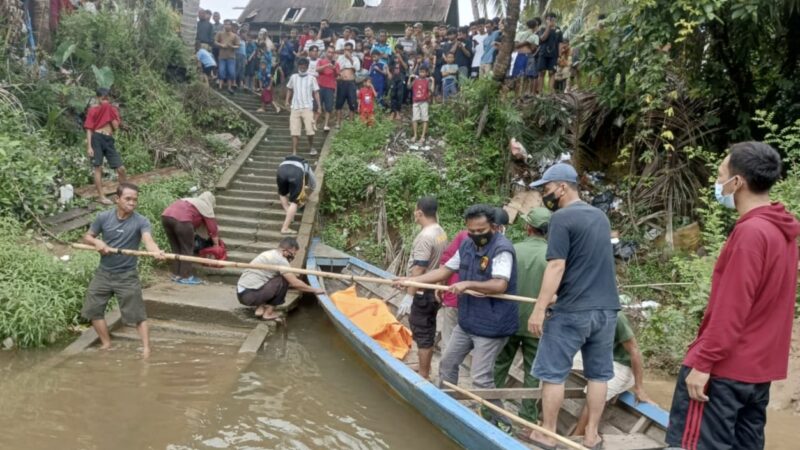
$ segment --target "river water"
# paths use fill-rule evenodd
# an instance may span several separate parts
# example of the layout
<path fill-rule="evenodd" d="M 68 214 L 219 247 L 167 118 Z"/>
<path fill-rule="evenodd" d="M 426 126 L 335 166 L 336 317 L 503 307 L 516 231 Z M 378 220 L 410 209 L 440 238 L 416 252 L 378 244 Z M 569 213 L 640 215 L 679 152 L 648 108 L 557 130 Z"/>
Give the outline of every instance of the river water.
<path fill-rule="evenodd" d="M 166 342 L 154 343 L 154 354 L 147 363 L 138 359 L 137 342 L 118 341 L 115 349 L 108 352 L 88 351 L 46 371 L 36 370 L 36 364 L 54 352 L 0 352 L 0 449 L 138 449 L 320 449 L 440 449 L 457 448 L 450 440 L 398 397 L 352 352 L 317 306 L 307 303 L 291 315 L 287 332 L 270 337 L 266 348 L 246 367 L 237 366 L 237 346 L 217 346 Z"/>

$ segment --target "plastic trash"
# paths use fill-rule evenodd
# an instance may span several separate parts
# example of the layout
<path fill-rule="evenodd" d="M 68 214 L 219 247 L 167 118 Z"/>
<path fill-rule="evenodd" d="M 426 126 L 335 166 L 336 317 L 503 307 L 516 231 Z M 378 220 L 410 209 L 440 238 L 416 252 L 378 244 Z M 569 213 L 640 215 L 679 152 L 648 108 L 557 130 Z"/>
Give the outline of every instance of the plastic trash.
<path fill-rule="evenodd" d="M 59 188 L 59 198 L 58 202 L 63 205 L 69 203 L 74 197 L 74 187 L 70 184 L 65 185 Z"/>
<path fill-rule="evenodd" d="M 627 262 L 634 256 L 638 248 L 638 244 L 633 241 L 619 241 L 618 243 L 613 245 L 613 252 L 614 256 L 621 259 L 622 261 Z"/>
<path fill-rule="evenodd" d="M 615 197 L 613 192 L 607 189 L 606 191 L 594 197 L 591 201 L 591 205 L 599 209 L 607 214 L 611 210 Z"/>

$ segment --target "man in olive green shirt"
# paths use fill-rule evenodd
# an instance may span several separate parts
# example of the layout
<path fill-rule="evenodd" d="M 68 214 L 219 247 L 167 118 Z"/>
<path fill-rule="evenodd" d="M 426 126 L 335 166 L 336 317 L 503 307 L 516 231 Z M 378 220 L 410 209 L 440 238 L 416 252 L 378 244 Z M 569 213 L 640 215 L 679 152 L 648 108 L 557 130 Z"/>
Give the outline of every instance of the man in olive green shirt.
<path fill-rule="evenodd" d="M 543 207 L 537 207 L 524 216 L 523 220 L 526 224 L 528 238 L 514 245 L 517 262 L 517 295 L 536 298 L 539 293 L 544 272 L 547 266 L 546 254 L 547 248 L 546 234 L 551 214 L 549 210 Z M 531 367 L 535 358 L 539 340 L 531 334 L 527 328 L 527 321 L 532 313 L 534 304 L 528 303 L 519 303 L 519 327 L 517 333 L 509 338 L 507 343 L 498 356 L 495 363 L 494 373 L 495 383 L 498 388 L 505 387 L 509 371 L 518 349 L 522 350 L 524 374 L 524 388 L 539 388 L 539 381 L 531 374 Z M 532 399 L 522 400 L 522 405 L 519 415 L 526 420 L 536 423 L 538 419 L 538 412 L 536 401 Z"/>

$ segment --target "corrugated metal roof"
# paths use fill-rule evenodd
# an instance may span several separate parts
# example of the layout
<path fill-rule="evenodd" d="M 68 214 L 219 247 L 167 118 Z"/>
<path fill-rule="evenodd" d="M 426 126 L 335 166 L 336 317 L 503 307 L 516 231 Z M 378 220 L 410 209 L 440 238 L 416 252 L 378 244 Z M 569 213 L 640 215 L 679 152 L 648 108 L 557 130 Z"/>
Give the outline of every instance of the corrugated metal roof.
<path fill-rule="evenodd" d="M 353 0 L 251 0 L 240 16 L 241 20 L 254 14 L 252 21 L 258 23 L 274 23 L 281 22 L 289 9 L 294 8 L 303 9 L 296 23 L 315 23 L 327 18 L 332 23 L 344 24 L 367 23 L 425 22 L 429 23 L 446 21 L 451 7 L 456 0 L 382 0 L 379 6 L 373 7 L 352 7 Z"/>

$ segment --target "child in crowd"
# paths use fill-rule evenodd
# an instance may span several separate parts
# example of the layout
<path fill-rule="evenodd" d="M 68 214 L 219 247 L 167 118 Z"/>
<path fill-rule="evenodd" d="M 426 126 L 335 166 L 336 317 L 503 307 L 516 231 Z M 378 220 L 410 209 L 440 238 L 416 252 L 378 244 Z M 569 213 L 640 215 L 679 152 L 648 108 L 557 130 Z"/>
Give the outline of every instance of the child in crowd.
<path fill-rule="evenodd" d="M 445 64 L 441 66 L 442 85 L 443 101 L 446 102 L 448 98 L 454 95 L 458 92 L 458 84 L 457 84 L 459 72 L 458 65 L 455 64 L 455 54 L 447 52 L 445 56 Z"/>
<path fill-rule="evenodd" d="M 428 127 L 428 112 L 429 104 L 432 92 L 431 80 L 428 76 L 429 72 L 428 66 L 424 65 L 419 68 L 419 77 L 413 77 L 413 82 L 410 82 L 412 93 L 412 129 L 413 133 L 412 142 L 417 142 L 417 135 L 418 123 L 422 122 L 422 131 L 418 142 L 424 142 Z"/>
<path fill-rule="evenodd" d="M 561 43 L 559 47 L 559 56 L 558 58 L 555 76 L 555 90 L 558 92 L 565 92 L 568 86 L 567 86 L 571 73 L 571 51 L 569 41 L 565 39 Z"/>
<path fill-rule="evenodd" d="M 371 78 L 366 76 L 362 83 L 362 87 L 358 90 L 358 109 L 362 122 L 370 128 L 374 124 L 374 105 L 377 94 L 371 82 Z"/>
<path fill-rule="evenodd" d="M 258 72 L 258 76 L 262 90 L 260 95 L 261 103 L 261 107 L 256 111 L 262 113 L 266 112 L 266 107 L 271 104 L 275 109 L 276 114 L 279 114 L 281 110 L 279 106 L 273 102 L 272 80 L 271 73 L 271 66 L 267 61 L 271 61 L 271 56 L 269 59 L 263 58 L 260 64 L 260 68 Z"/>
<path fill-rule="evenodd" d="M 202 70 L 201 80 L 207 87 L 209 84 L 209 80 L 213 72 L 217 65 L 209 48 L 208 44 L 202 43 L 196 55 L 200 69 Z"/>
<path fill-rule="evenodd" d="M 390 95 L 390 102 L 391 118 L 394 120 L 400 120 L 402 115 L 400 115 L 403 99 L 405 95 L 405 77 L 400 64 L 392 64 L 391 79 L 389 97 Z"/>
<path fill-rule="evenodd" d="M 512 60 L 509 74 L 516 92 L 518 96 L 521 96 L 523 91 L 523 84 L 525 80 L 525 72 L 527 67 L 530 50 L 530 44 L 526 41 L 516 42 L 516 49 L 512 54 Z"/>
<path fill-rule="evenodd" d="M 364 55 L 361 64 L 362 69 L 366 70 L 370 70 L 374 62 L 380 59 L 379 56 L 380 52 L 377 52 L 374 57 L 372 47 L 367 45 L 368 46 L 363 46 L 364 51 Z M 361 42 L 357 42 L 357 46 L 361 46 Z"/>
<path fill-rule="evenodd" d="M 386 64 L 380 61 L 380 52 L 377 50 L 373 50 L 372 53 L 373 62 L 369 69 L 369 76 L 371 80 L 371 83 L 376 93 L 375 96 L 378 103 L 385 108 L 384 97 L 386 89 L 387 79 L 389 78 L 390 74 Z"/>
<path fill-rule="evenodd" d="M 536 50 L 532 50 L 527 59 L 527 63 L 525 71 L 525 80 L 526 90 L 529 94 L 533 95 L 537 94 L 536 89 L 536 81 L 539 74 L 537 68 L 537 55 Z"/>

